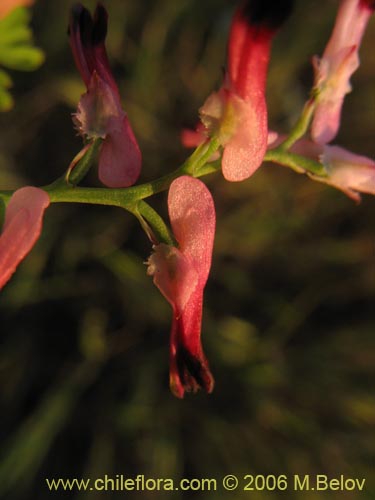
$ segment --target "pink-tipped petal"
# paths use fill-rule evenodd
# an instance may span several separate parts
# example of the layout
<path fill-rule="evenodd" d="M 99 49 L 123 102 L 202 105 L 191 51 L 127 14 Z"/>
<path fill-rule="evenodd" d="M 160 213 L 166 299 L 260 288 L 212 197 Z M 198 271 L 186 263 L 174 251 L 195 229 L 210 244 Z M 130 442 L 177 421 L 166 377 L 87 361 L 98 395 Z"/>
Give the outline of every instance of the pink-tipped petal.
<path fill-rule="evenodd" d="M 154 247 L 154 251 L 148 261 L 148 267 L 147 274 L 153 276 L 154 283 L 172 306 L 178 316 L 182 313 L 190 297 L 195 290 L 199 281 L 199 276 L 190 258 L 182 253 L 178 248 L 164 244 L 159 244 Z"/>
<path fill-rule="evenodd" d="M 364 156 L 358 155 L 338 146 L 321 145 L 307 139 L 301 139 L 292 146 L 291 151 L 296 154 L 308 157 L 320 162 L 325 168 L 327 176 L 319 176 L 311 175 L 314 180 L 330 185 L 342 191 L 355 201 L 359 202 L 361 198 L 360 193 L 375 194 L 375 161 Z"/>
<path fill-rule="evenodd" d="M 337 15 L 332 33 L 324 52 L 323 57 L 330 57 L 346 46 L 358 46 L 361 42 L 363 35 L 372 12 L 374 9 L 374 2 L 367 0 L 342 0 Z"/>
<path fill-rule="evenodd" d="M 117 122 L 110 126 L 110 131 L 103 143 L 100 153 L 99 162 L 99 177 L 102 183 L 108 187 L 115 188 L 127 187 L 133 185 L 138 178 L 141 170 L 142 156 L 137 142 L 127 117 L 125 116 L 120 123 Z"/>
<path fill-rule="evenodd" d="M 326 144 L 334 139 L 337 134 L 340 125 L 341 111 L 345 95 L 351 91 L 350 78 L 359 66 L 359 57 L 358 52 L 363 35 L 374 8 L 373 3 L 366 0 L 343 0 L 340 5 L 334 28 L 332 34 L 321 59 L 314 57 L 313 62 L 315 73 L 315 87 L 318 92 L 317 99 L 317 105 L 312 125 L 312 139 L 320 144 Z"/>
<path fill-rule="evenodd" d="M 187 148 L 193 148 L 197 147 L 202 144 L 208 139 L 206 129 L 202 123 L 198 123 L 195 130 L 187 129 L 183 129 L 181 132 L 181 141 L 183 145 Z"/>
<path fill-rule="evenodd" d="M 237 130 L 230 140 L 225 144 L 222 160 L 222 166 L 223 174 L 226 180 L 233 182 L 241 181 L 246 179 L 254 173 L 262 163 L 265 154 L 267 149 L 268 136 L 266 103 L 264 97 L 259 99 L 255 107 L 253 107 L 253 103 L 244 101 L 233 96 L 233 101 L 238 119 L 238 125 Z"/>
<path fill-rule="evenodd" d="M 204 287 L 210 270 L 216 220 L 214 203 L 211 195 L 207 187 L 200 180 L 187 176 L 182 176 L 172 182 L 169 190 L 168 203 L 169 215 L 174 235 L 179 244 L 179 248 L 184 255 L 188 255 L 192 260 L 198 272 L 200 286 Z"/>
<path fill-rule="evenodd" d="M 339 129 L 341 118 L 341 113 L 345 95 L 351 91 L 350 78 L 359 65 L 358 50 L 356 46 L 350 46 L 341 50 L 333 57 L 330 60 L 314 58 L 314 63 L 316 84 L 317 88 L 321 87 L 321 93 L 318 97 L 318 103 L 316 107 L 312 124 L 311 133 L 313 140 L 319 144 L 326 144 L 335 138 Z"/>
<path fill-rule="evenodd" d="M 7 207 L 6 211 L 4 224 L 0 238 L 0 288 L 2 288 L 15 271 L 18 265 L 30 251 L 39 237 L 42 229 L 42 221 L 45 209 L 49 206 L 50 201 L 46 192 L 41 189 L 33 187 L 25 187 L 16 191 L 12 196 Z"/>
<path fill-rule="evenodd" d="M 336 136 L 340 126 L 342 106 L 344 100 L 344 96 L 334 98 L 326 99 L 319 104 L 315 111 L 311 129 L 311 138 L 318 144 L 323 145 L 332 141 Z"/>
<path fill-rule="evenodd" d="M 329 183 L 337 188 L 342 190 L 352 198 L 358 201 L 360 197 L 358 193 L 365 193 L 375 195 L 375 161 L 364 156 L 358 155 L 338 146 L 325 146 L 324 151 L 321 157 L 321 161 L 325 165 L 329 175 Z"/>

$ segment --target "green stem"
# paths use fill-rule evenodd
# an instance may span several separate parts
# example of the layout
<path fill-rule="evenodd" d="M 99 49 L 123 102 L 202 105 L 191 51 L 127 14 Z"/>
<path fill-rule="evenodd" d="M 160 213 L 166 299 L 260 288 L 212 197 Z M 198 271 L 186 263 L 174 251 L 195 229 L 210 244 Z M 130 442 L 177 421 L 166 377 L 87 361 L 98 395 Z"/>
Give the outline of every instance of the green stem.
<path fill-rule="evenodd" d="M 154 181 L 146 183 L 126 189 L 126 195 L 136 200 L 143 199 L 168 189 L 172 181 L 183 175 L 190 175 L 194 177 L 200 177 L 217 170 L 217 166 L 207 170 L 205 167 L 207 163 L 220 146 L 220 142 L 214 137 L 210 142 L 200 145 L 186 161 L 182 165 L 174 171 Z"/>
<path fill-rule="evenodd" d="M 67 186 L 65 182 L 61 179 L 44 188 L 48 192 L 51 202 L 76 202 L 96 204 L 118 206 L 133 211 L 136 202 L 168 189 L 172 181 L 182 175 L 190 175 L 198 177 L 210 173 L 218 168 L 216 165 L 209 169 L 205 168 L 206 163 L 219 148 L 220 144 L 218 140 L 214 138 L 210 142 L 200 145 L 189 158 L 185 161 L 183 165 L 172 172 L 154 181 L 127 188 L 87 188 Z"/>
<path fill-rule="evenodd" d="M 169 245 L 177 245 L 173 238 L 164 221 L 156 211 L 148 204 L 142 200 L 140 200 L 137 205 L 138 215 L 136 214 L 141 224 L 145 231 L 150 237 L 154 244 L 161 243 L 165 243 Z M 150 225 L 152 230 L 151 235 L 149 229 L 144 225 L 145 220 Z"/>
<path fill-rule="evenodd" d="M 100 138 L 95 140 L 91 143 L 86 145 L 76 156 L 71 163 L 65 175 L 65 179 L 67 183 L 74 186 L 79 184 L 89 171 L 91 167 L 95 162 L 100 150 L 103 140 Z"/>
<path fill-rule="evenodd" d="M 313 95 L 306 103 L 303 110 L 301 115 L 296 124 L 291 131 L 287 139 L 280 144 L 277 149 L 286 151 L 299 139 L 304 136 L 308 129 L 316 106 L 316 100 Z"/>
<path fill-rule="evenodd" d="M 290 168 L 298 173 L 312 173 L 318 176 L 323 177 L 327 176 L 324 166 L 318 162 L 300 155 L 295 154 L 284 151 L 279 148 L 268 150 L 265 156 L 264 161 L 271 161 Z"/>

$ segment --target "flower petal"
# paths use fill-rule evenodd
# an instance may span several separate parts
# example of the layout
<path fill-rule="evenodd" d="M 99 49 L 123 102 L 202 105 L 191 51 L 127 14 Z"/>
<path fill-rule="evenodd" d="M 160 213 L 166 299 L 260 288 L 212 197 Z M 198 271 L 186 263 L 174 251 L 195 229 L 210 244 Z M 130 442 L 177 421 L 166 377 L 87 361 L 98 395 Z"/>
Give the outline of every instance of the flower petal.
<path fill-rule="evenodd" d="M 256 99 L 259 94 L 264 94 L 272 38 L 290 14 L 293 4 L 292 0 L 285 0 L 278 2 L 271 0 L 249 0 L 242 3 L 235 13 L 231 26 L 228 45 L 228 65 L 230 85 L 235 92 L 245 100 Z"/>
<path fill-rule="evenodd" d="M 122 128 L 122 124 L 125 114 L 121 107 L 121 103 L 117 94 L 113 92 L 112 88 L 94 71 L 90 80 L 88 91 L 81 96 L 78 106 L 77 111 L 73 116 L 73 120 L 80 135 L 89 139 L 98 138 L 105 138 L 113 128 Z"/>
<path fill-rule="evenodd" d="M 176 397 L 183 398 L 185 392 L 196 392 L 199 388 L 203 388 L 207 393 L 211 393 L 214 387 L 214 380 L 209 368 L 208 362 L 204 354 L 201 343 L 201 329 L 202 309 L 203 291 L 198 288 L 190 298 L 181 316 L 173 318 L 170 346 L 170 384 L 171 390 Z"/>
<path fill-rule="evenodd" d="M 122 120 L 114 120 L 109 128 L 110 131 L 103 143 L 100 154 L 99 161 L 99 177 L 102 183 L 107 186 L 113 188 L 127 187 L 133 185 L 138 178 L 141 170 L 142 156 L 137 142 L 126 115 Z"/>
<path fill-rule="evenodd" d="M 327 170 L 329 175 L 329 183 L 337 188 L 342 190 L 355 200 L 359 200 L 358 192 L 366 193 L 375 195 L 375 161 L 367 157 L 355 154 L 338 146 L 325 146 L 321 159 Z"/>
<path fill-rule="evenodd" d="M 223 174 L 226 180 L 234 182 L 246 179 L 252 175 L 262 163 L 265 154 L 267 149 L 268 136 L 267 123 L 267 110 L 264 98 L 259 98 L 255 106 L 252 102 L 244 101 L 234 95 L 231 100 L 234 102 L 238 121 L 237 129 L 230 140 L 225 144 L 222 160 L 222 166 Z"/>
<path fill-rule="evenodd" d="M 366 27 L 374 8 L 374 2 L 367 0 L 343 0 L 340 5 L 332 34 L 328 42 L 321 59 L 317 58 L 313 59 L 315 74 L 315 86 L 318 92 L 317 105 L 312 124 L 312 139 L 320 144 L 326 144 L 334 139 L 337 134 L 340 124 L 341 110 L 345 95 L 351 91 L 350 78 L 359 66 L 358 50 Z"/>
<path fill-rule="evenodd" d="M 202 144 L 208 140 L 208 135 L 207 137 L 206 129 L 202 123 L 198 123 L 195 130 L 187 129 L 183 129 L 181 132 L 181 141 L 184 147 L 189 148 L 195 148 Z"/>
<path fill-rule="evenodd" d="M 190 297 L 197 287 L 199 279 L 198 274 L 191 260 L 175 247 L 164 244 L 159 244 L 154 247 L 154 251 L 148 261 L 148 267 L 147 274 L 153 276 L 154 283 L 172 306 L 176 315 L 180 317 Z"/>
<path fill-rule="evenodd" d="M 191 259 L 199 275 L 199 285 L 204 288 L 210 270 L 215 229 L 216 220 L 214 204 L 211 194 L 205 184 L 199 180 L 188 176 L 182 176 L 172 182 L 169 190 L 168 203 L 169 215 L 174 235 L 179 244 L 180 251 Z"/>
<path fill-rule="evenodd" d="M 341 118 L 341 113 L 345 95 L 351 91 L 350 78 L 359 65 L 358 50 L 357 46 L 349 46 L 342 50 L 329 60 L 325 59 L 320 60 L 317 58 L 314 59 L 316 86 L 321 89 L 318 98 L 318 103 L 315 111 L 311 129 L 311 135 L 314 141 L 320 144 L 326 144 L 335 138 L 339 129 Z"/>
<path fill-rule="evenodd" d="M 329 57 L 333 56 L 345 46 L 358 46 L 360 43 L 372 12 L 374 9 L 374 2 L 367 0 L 342 0 L 339 8 L 332 33 L 324 52 L 323 57 Z"/>
<path fill-rule="evenodd" d="M 49 206 L 50 200 L 46 192 L 41 189 L 33 187 L 25 187 L 16 191 L 12 196 L 6 210 L 5 219 L 2 233 L 0 237 L 0 289 L 7 282 L 15 271 L 18 265 L 30 251 L 39 237 L 42 229 L 42 221 L 45 209 Z"/>

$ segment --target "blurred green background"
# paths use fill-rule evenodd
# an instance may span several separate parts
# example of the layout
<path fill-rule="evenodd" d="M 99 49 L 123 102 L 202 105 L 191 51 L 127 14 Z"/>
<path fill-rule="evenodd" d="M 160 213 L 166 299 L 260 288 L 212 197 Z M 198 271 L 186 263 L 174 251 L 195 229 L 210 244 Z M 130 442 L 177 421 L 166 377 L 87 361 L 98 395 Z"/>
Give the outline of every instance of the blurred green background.
<path fill-rule="evenodd" d="M 227 184 L 220 175 L 205 178 L 215 198 L 218 222 L 212 271 L 205 294 L 203 344 L 217 383 L 213 395 L 189 395 L 182 401 L 173 398 L 168 387 L 168 350 L 171 309 L 144 271 L 151 247 L 135 220 L 125 212 L 115 208 L 56 204 L 47 210 L 42 238 L 0 295 L 1 352 L 0 357 L 0 496 L 12 500 L 62 498 L 165 498 L 270 499 L 281 496 L 293 499 L 374 499 L 375 415 L 374 385 L 375 199 L 366 195 L 358 206 L 339 192 L 283 168 L 266 164 L 249 180 L 240 184 Z M 226 37 L 235 2 L 227 0 L 104 0 L 110 16 L 107 49 L 123 100 L 145 157 L 141 181 L 151 180 L 177 167 L 187 155 L 179 142 L 180 128 L 196 124 L 197 110 L 209 93 L 220 84 L 225 57 Z M 46 52 L 46 62 L 36 73 L 13 73 L 15 109 L 0 116 L 0 188 L 47 184 L 62 174 L 82 145 L 72 128 L 71 115 L 84 88 L 72 61 L 66 31 L 70 2 L 66 0 L 37 0 L 32 21 L 36 44 Z M 300 0 L 291 19 L 275 39 L 268 89 L 270 127 L 287 132 L 300 111 L 312 83 L 311 55 L 322 53 L 334 19 L 338 1 Z M 75 477 L 101 478 L 106 474 L 174 478 L 220 478 L 227 474 L 323 474 L 367 479 L 365 492 L 242 492 L 161 492 L 49 492 L 44 478 Z M 354 91 L 346 98 L 341 129 L 335 142 L 364 155 L 375 156 L 375 24 L 372 18 L 361 49 L 362 65 L 352 80 Z M 151 204 L 166 216 L 166 193 L 151 199 Z M 87 182 L 97 184 L 95 171 Z"/>

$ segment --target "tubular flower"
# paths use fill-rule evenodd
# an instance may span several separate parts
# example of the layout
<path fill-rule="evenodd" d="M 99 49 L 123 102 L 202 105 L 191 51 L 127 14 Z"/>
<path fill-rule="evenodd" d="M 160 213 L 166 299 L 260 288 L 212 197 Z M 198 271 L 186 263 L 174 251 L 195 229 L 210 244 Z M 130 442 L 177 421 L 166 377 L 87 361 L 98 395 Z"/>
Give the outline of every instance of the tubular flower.
<path fill-rule="evenodd" d="M 358 155 L 338 146 L 325 146 L 321 159 L 328 173 L 328 179 L 327 183 L 343 191 L 350 197 L 356 201 L 360 201 L 361 198 L 359 193 L 365 193 L 375 195 L 375 161 L 364 156 Z"/>
<path fill-rule="evenodd" d="M 41 189 L 33 187 L 25 187 L 16 191 L 12 196 L 6 209 L 4 222 L 0 239 L 0 288 L 2 288 L 10 278 L 15 271 L 18 265 L 30 251 L 39 237 L 42 229 L 42 221 L 45 209 L 49 206 L 50 200 L 46 192 Z"/>
<path fill-rule="evenodd" d="M 318 92 L 317 97 L 318 102 L 313 121 L 311 134 L 314 141 L 320 144 L 326 144 L 335 138 L 339 128 L 344 96 L 351 91 L 350 78 L 359 66 L 358 50 L 366 27 L 371 15 L 375 8 L 375 0 L 342 0 L 332 34 L 321 59 L 314 57 L 313 62 L 315 73 L 315 88 Z"/>
<path fill-rule="evenodd" d="M 367 157 L 353 153 L 339 146 L 333 145 L 320 145 L 308 139 L 301 139 L 292 146 L 291 151 L 296 154 L 302 155 L 320 162 L 325 168 L 327 176 L 323 177 L 309 174 L 313 179 L 332 186 L 342 191 L 349 197 L 358 203 L 361 199 L 360 193 L 363 193 L 375 195 L 375 161 Z M 276 147 L 278 143 L 282 141 L 282 135 L 271 146 L 271 148 Z"/>
<path fill-rule="evenodd" d="M 223 175 L 229 181 L 240 181 L 250 177 L 262 163 L 267 147 L 267 110 L 265 96 L 266 79 L 272 39 L 279 27 L 290 13 L 292 5 L 292 0 L 248 0 L 241 5 L 235 14 L 230 31 L 228 49 L 227 73 L 224 83 L 219 91 L 210 95 L 200 110 L 201 119 L 209 135 L 216 135 L 224 148 L 222 160 Z"/>
<path fill-rule="evenodd" d="M 135 183 L 141 170 L 141 153 L 127 116 L 121 106 L 119 91 L 110 69 L 104 43 L 107 31 L 107 11 L 99 3 L 92 18 L 88 10 L 79 4 L 72 9 L 69 31 L 71 46 L 76 65 L 87 88 L 87 92 L 81 97 L 76 114 L 73 119 L 79 133 L 90 141 L 99 138 L 103 139 L 99 157 L 99 178 L 107 187 L 126 187 Z"/>
<path fill-rule="evenodd" d="M 201 387 L 209 393 L 213 391 L 214 381 L 201 345 L 201 328 L 203 293 L 210 269 L 215 229 L 215 210 L 212 196 L 204 184 L 197 179 L 187 176 L 183 176 L 172 182 L 169 190 L 168 201 L 169 217 L 178 248 L 161 243 L 154 247 L 154 252 L 148 260 L 148 274 L 153 276 L 154 283 L 172 306 L 173 316 L 170 344 L 170 384 L 172 392 L 180 399 L 184 396 L 185 391 L 196 391 Z"/>

